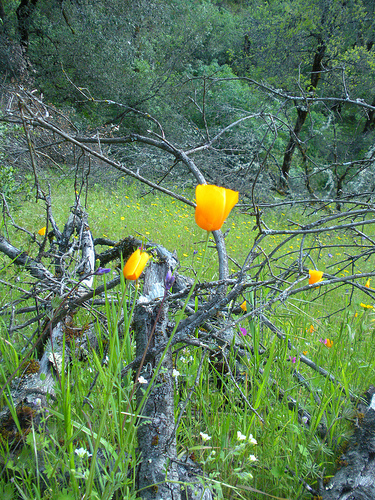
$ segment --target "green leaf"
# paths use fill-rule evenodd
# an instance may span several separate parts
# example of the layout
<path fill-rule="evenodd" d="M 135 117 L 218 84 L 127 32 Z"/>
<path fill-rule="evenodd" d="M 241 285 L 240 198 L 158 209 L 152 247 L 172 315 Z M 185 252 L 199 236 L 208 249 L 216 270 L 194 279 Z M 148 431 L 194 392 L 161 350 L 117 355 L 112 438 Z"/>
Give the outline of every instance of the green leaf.
<path fill-rule="evenodd" d="M 278 478 L 284 475 L 284 467 L 276 465 L 271 468 L 271 474 L 276 478 Z"/>

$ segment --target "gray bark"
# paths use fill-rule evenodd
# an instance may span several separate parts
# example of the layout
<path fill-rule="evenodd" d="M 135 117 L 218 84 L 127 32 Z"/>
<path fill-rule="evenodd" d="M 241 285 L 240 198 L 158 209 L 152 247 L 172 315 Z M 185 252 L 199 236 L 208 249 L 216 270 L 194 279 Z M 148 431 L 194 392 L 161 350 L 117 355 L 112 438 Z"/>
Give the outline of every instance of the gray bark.
<path fill-rule="evenodd" d="M 139 493 L 143 500 L 212 500 L 212 492 L 197 478 L 204 475 L 198 465 L 187 459 L 182 462 L 177 461 L 174 407 L 174 382 L 172 374 L 173 366 L 172 353 L 170 348 L 148 359 L 142 370 L 141 375 L 148 383 L 139 385 L 137 395 L 137 402 L 140 403 L 157 366 L 162 357 L 161 366 L 143 408 L 142 415 L 147 418 L 143 419 L 138 431 L 138 442 L 141 460 L 137 475 Z M 137 358 L 144 354 L 150 336 L 153 331 L 153 338 L 149 348 L 157 350 L 162 346 L 167 344 L 172 327 L 168 322 L 168 303 L 163 301 L 165 277 L 168 269 L 175 264 L 172 260 L 167 260 L 161 263 L 151 263 L 145 271 L 144 295 L 140 299 L 135 314 L 134 326 L 136 334 L 137 352 Z"/>
<path fill-rule="evenodd" d="M 26 364 L 19 377 L 13 379 L 10 391 L 6 393 L 13 403 L 14 409 L 21 405 L 26 405 L 34 410 L 38 411 L 49 406 L 48 401 L 48 396 L 55 397 L 55 386 L 57 378 L 61 373 L 63 368 L 62 364 L 63 354 L 63 337 L 69 329 L 72 336 L 76 330 L 75 343 L 75 357 L 84 357 L 88 355 L 89 349 L 97 345 L 96 337 L 96 333 L 92 327 L 86 330 L 71 328 L 70 323 L 72 319 L 68 314 L 64 321 L 60 321 L 52 330 L 49 339 L 44 347 L 44 351 L 39 361 L 35 361 L 30 365 Z M 10 415 L 9 409 L 6 405 L 0 412 L 0 424 L 4 422 Z M 68 339 L 65 345 L 65 369 L 70 359 L 71 350 Z M 31 366 L 34 368 L 30 371 Z"/>
<path fill-rule="evenodd" d="M 343 466 L 322 490 L 322 500 L 373 500 L 375 497 L 375 388 L 373 388 L 373 393 L 370 404 L 364 411 L 363 418 L 359 423 L 350 442 L 348 449 L 340 458 L 340 464 Z"/>
<path fill-rule="evenodd" d="M 172 374 L 172 353 L 170 347 L 167 351 L 154 357 L 152 361 L 146 364 L 142 370 L 141 374 L 149 383 L 154 371 L 162 356 L 161 367 L 142 412 L 143 416 L 147 417 L 138 429 L 138 442 L 142 460 L 138 472 L 138 487 L 143 500 L 181 500 L 180 486 L 178 482 L 176 443 L 174 432 L 174 384 Z M 135 326 L 137 345 L 137 356 L 143 354 L 145 350 L 156 319 L 157 319 L 152 344 L 153 348 L 164 344 L 168 341 L 167 327 L 168 323 L 168 306 L 166 302 L 155 301 L 149 300 L 156 295 L 164 297 L 164 283 L 168 267 L 167 263 L 151 263 L 145 272 L 144 297 L 141 298 L 141 305 L 137 306 L 135 317 Z M 138 404 L 141 400 L 148 384 L 139 384 L 137 395 Z M 155 318 L 160 307 L 159 318 Z"/>
<path fill-rule="evenodd" d="M 47 279 L 49 280 L 53 280 L 53 274 L 48 271 L 40 262 L 37 262 L 33 259 L 25 252 L 17 248 L 7 241 L 4 237 L 0 235 L 0 251 L 6 255 L 13 260 L 15 264 L 26 267 L 26 269 L 30 272 L 32 276 L 42 281 Z"/>

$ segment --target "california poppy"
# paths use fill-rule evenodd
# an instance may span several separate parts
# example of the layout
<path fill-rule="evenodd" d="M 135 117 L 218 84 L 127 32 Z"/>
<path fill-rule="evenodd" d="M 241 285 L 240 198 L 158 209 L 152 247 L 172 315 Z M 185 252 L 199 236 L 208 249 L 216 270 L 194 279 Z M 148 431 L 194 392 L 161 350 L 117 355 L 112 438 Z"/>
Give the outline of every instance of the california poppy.
<path fill-rule="evenodd" d="M 147 253 L 142 251 L 138 248 L 129 258 L 124 267 L 123 270 L 124 277 L 128 280 L 137 280 L 144 269 L 148 261 L 152 257 Z"/>
<path fill-rule="evenodd" d="M 232 209 L 238 201 L 238 192 L 214 185 L 209 185 L 201 184 L 196 187 L 196 203 L 195 220 L 198 226 L 205 230 L 210 231 L 219 230 Z"/>
<path fill-rule="evenodd" d="M 322 279 L 323 273 L 322 271 L 314 270 L 309 270 L 309 285 L 314 284 L 321 281 Z"/>
<path fill-rule="evenodd" d="M 44 236 L 46 232 L 46 226 L 42 227 L 40 230 L 39 228 L 38 234 L 42 236 Z"/>
<path fill-rule="evenodd" d="M 326 347 L 331 348 L 333 345 L 333 341 L 328 338 L 326 339 L 320 339 L 320 343 L 321 341 Z"/>
<path fill-rule="evenodd" d="M 247 305 L 245 300 L 240 306 L 241 309 L 245 312 L 247 312 Z"/>

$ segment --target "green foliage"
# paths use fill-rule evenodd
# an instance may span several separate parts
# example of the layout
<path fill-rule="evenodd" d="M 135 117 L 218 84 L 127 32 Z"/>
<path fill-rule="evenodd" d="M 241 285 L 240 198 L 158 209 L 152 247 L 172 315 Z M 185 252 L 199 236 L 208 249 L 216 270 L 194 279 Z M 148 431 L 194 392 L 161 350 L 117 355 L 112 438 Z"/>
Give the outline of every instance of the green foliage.
<path fill-rule="evenodd" d="M 32 186 L 30 184 L 30 180 L 28 176 L 24 177 L 21 181 L 21 176 L 19 171 L 9 163 L 5 152 L 9 143 L 12 139 L 12 136 L 15 132 L 15 130 L 8 126 L 0 123 L 0 191 L 4 196 L 7 202 L 15 206 L 18 204 L 20 195 L 28 197 L 31 191 Z"/>
<path fill-rule="evenodd" d="M 115 0 L 108 2 L 91 2 L 78 5 L 73 2 L 64 6 L 65 20 L 55 21 L 61 18 L 60 5 L 51 0 L 39 5 L 32 22 L 42 36 L 33 37 L 29 52 L 37 71 L 38 83 L 45 93 L 56 102 L 73 103 L 90 114 L 87 104 L 83 104 L 79 89 L 86 95 L 91 95 L 98 99 L 109 99 L 135 107 L 142 107 L 143 103 L 147 103 L 147 109 L 152 115 L 160 97 L 167 105 L 177 98 L 173 88 L 179 76 L 190 61 L 201 60 L 209 63 L 214 59 L 221 57 L 240 35 L 233 15 L 209 2 L 137 2 L 132 4 Z M 74 95 L 67 77 L 77 86 Z"/>
<path fill-rule="evenodd" d="M 364 158 L 371 146 L 371 134 L 363 134 L 364 125 L 371 116 L 344 103 L 335 102 L 332 98 L 364 99 L 371 104 L 375 68 L 374 31 L 374 4 L 365 0 L 350 0 L 346 2 L 323 0 L 225 2 L 188 0 L 173 2 L 150 1 L 66 2 L 63 7 L 55 0 L 37 3 L 30 22 L 28 58 L 32 61 L 37 85 L 48 100 L 78 109 L 82 128 L 113 122 L 120 125 L 120 133 L 157 131 L 146 117 L 132 113 L 129 108 L 136 108 L 154 117 L 161 123 L 170 141 L 187 146 L 213 135 L 232 121 L 252 112 L 261 116 L 226 132 L 220 143 L 223 150 L 246 151 L 241 159 L 222 156 L 207 162 L 207 169 L 212 176 L 217 163 L 230 163 L 239 171 L 248 164 L 253 164 L 252 178 L 256 175 L 255 155 L 261 164 L 268 148 L 272 149 L 264 166 L 273 177 L 277 177 L 296 117 L 295 104 L 247 82 L 233 80 L 238 76 L 250 78 L 291 95 L 329 97 L 329 102 L 310 105 L 309 114 L 300 134 L 303 153 L 297 147 L 291 165 L 291 185 L 297 192 L 306 192 L 306 180 L 308 176 L 310 192 L 321 191 L 330 196 L 341 190 L 341 178 L 348 185 L 362 170 L 351 166 L 348 173 L 341 165 Z M 12 33 L 16 33 L 15 1 L 6 4 L 6 22 Z M 322 71 L 317 71 L 313 64 L 320 53 Z M 267 122 L 264 113 L 271 113 L 278 124 Z M 362 175 L 361 186 L 368 181 Z M 160 156 L 154 159 L 160 165 Z"/>
<path fill-rule="evenodd" d="M 15 174 L 14 168 L 8 165 L 2 165 L 0 172 L 0 192 L 4 194 L 7 199 L 11 199 L 12 195 L 16 194 L 18 187 L 14 176 Z"/>
<path fill-rule="evenodd" d="M 203 130 L 205 117 L 213 130 L 228 125 L 230 121 L 233 121 L 256 107 L 258 94 L 245 83 L 237 79 L 230 66 L 226 64 L 220 65 L 216 60 L 207 65 L 200 62 L 194 66 L 188 66 L 185 71 L 184 75 L 186 79 L 184 89 L 187 95 L 196 95 L 196 103 L 190 101 L 189 105 L 185 107 L 184 112 L 186 118 Z M 201 110 L 205 107 L 206 112 L 204 117 Z"/>

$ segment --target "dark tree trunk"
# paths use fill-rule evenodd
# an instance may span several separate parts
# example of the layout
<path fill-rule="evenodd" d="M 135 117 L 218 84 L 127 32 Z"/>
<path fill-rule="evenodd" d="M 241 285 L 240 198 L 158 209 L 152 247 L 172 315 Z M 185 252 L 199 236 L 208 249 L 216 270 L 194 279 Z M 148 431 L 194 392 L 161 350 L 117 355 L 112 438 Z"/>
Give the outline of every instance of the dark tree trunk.
<path fill-rule="evenodd" d="M 347 170 L 340 176 L 336 174 L 337 185 L 336 188 L 336 194 L 337 200 L 338 200 L 342 197 L 343 191 L 344 181 L 349 171 L 349 169 L 345 169 Z M 337 201 L 336 206 L 337 210 L 341 212 L 341 202 Z"/>
<path fill-rule="evenodd" d="M 20 4 L 16 10 L 16 13 L 18 21 L 18 29 L 20 36 L 20 43 L 26 53 L 29 45 L 29 31 L 31 19 L 36 6 L 38 0 L 21 0 Z"/>
<path fill-rule="evenodd" d="M 300 132 L 308 114 L 307 108 L 297 108 L 297 118 L 295 126 L 292 133 L 290 134 L 290 138 L 287 147 L 285 151 L 284 156 L 282 167 L 282 173 L 280 181 L 280 186 L 281 190 L 285 190 L 287 187 L 287 185 L 293 154 L 296 147 Z"/>
<path fill-rule="evenodd" d="M 291 164 L 295 148 L 299 139 L 299 135 L 308 115 L 309 111 L 307 107 L 303 106 L 304 107 L 297 107 L 297 118 L 295 126 L 293 130 L 290 134 L 290 138 L 287 146 L 284 155 L 280 178 L 279 187 L 282 192 L 288 187 L 288 181 Z M 326 43 L 321 39 L 315 53 L 311 73 L 310 84 L 308 90 L 310 92 L 315 92 L 323 69 L 322 62 L 326 48 Z"/>

